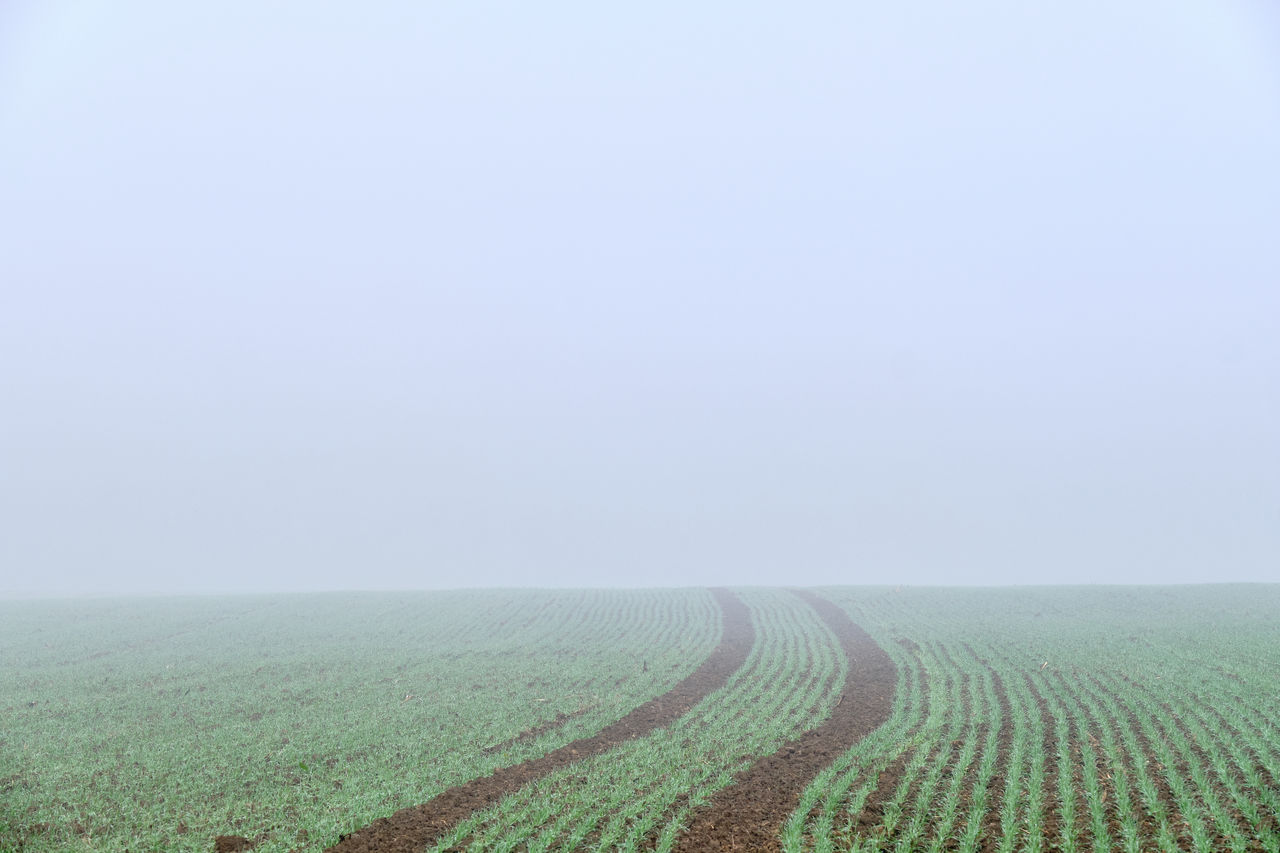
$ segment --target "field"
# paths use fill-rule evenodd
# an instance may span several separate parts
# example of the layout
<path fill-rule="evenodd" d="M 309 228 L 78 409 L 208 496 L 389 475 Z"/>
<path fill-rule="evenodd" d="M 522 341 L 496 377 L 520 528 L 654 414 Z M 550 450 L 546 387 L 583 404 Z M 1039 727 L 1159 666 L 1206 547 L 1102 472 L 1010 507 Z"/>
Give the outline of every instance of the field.
<path fill-rule="evenodd" d="M 0 602 L 0 851 L 107 850 L 459 850 L 1125 850 L 1280 851 L 1280 585 L 1199 587 L 702 589 L 623 591 L 488 591 L 207 598 Z"/>

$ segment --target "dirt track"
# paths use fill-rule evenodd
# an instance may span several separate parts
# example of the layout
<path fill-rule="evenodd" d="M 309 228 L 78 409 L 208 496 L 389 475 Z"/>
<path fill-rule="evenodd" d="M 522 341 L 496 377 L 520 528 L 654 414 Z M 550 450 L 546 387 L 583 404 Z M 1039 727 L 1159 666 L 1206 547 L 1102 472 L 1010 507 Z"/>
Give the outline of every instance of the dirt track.
<path fill-rule="evenodd" d="M 831 716 L 822 725 L 787 743 L 772 755 L 763 757 L 713 797 L 707 808 L 698 812 L 678 839 L 674 850 L 695 853 L 703 851 L 780 851 L 778 838 L 782 825 L 796 807 L 802 790 L 822 770 L 857 741 L 889 718 L 896 684 L 896 671 L 888 655 L 840 607 L 805 590 L 794 591 L 811 605 L 839 639 L 850 664 L 842 696 Z"/>
<path fill-rule="evenodd" d="M 643 704 L 592 737 L 575 741 L 536 759 L 495 771 L 489 776 L 450 789 L 423 804 L 401 810 L 343 838 L 326 853 L 420 853 L 423 847 L 474 811 L 494 805 L 507 793 L 564 765 L 604 752 L 616 745 L 673 722 L 711 692 L 724 685 L 729 676 L 742 666 L 754 641 L 754 630 L 746 606 L 727 589 L 711 590 L 723 614 L 722 640 L 703 664 L 670 691 Z"/>
<path fill-rule="evenodd" d="M 777 851 L 780 828 L 798 802 L 799 794 L 817 773 L 889 716 L 897 675 L 889 656 L 838 606 L 806 590 L 794 592 L 809 603 L 838 638 L 850 664 L 842 695 L 830 718 L 819 727 L 783 745 L 776 753 L 761 758 L 696 814 L 676 843 L 677 851 Z M 541 757 L 499 770 L 488 776 L 448 790 L 427 802 L 398 812 L 344 837 L 325 853 L 416 853 L 473 812 L 496 804 L 504 795 L 560 767 L 605 752 L 616 745 L 673 722 L 728 679 L 743 664 L 755 639 L 747 608 L 730 591 L 716 588 L 712 592 L 723 613 L 723 640 L 701 666 L 669 692 L 642 705 L 592 737 L 571 743 Z"/>

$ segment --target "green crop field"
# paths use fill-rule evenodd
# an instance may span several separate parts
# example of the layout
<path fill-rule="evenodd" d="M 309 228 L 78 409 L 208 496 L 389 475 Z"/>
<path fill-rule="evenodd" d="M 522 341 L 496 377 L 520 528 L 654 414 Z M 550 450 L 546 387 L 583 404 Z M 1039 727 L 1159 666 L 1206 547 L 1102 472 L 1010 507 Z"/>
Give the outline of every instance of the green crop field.
<path fill-rule="evenodd" d="M 216 835 L 242 835 L 262 851 L 320 851 L 373 820 L 588 738 L 697 672 L 721 642 L 723 610 L 708 590 L 482 591 L 0 603 L 0 851 L 111 850 L 212 850 Z M 753 816 L 774 821 L 778 850 L 1280 851 L 1280 586 L 948 589 L 835 587 L 813 591 L 840 608 L 887 653 L 896 673 L 886 712 L 869 733 L 832 751 L 795 790 L 784 813 Z M 741 665 L 699 699 L 671 709 L 672 720 L 516 784 L 501 799 L 455 820 L 421 850 L 680 849 L 682 831 L 762 757 L 805 751 L 804 740 L 858 695 L 857 671 L 829 624 L 804 597 L 780 588 L 734 589 L 750 626 Z"/>
<path fill-rule="evenodd" d="M 527 850 L 578 849 L 590 838 L 590 847 L 636 849 L 655 834 L 661 846 L 669 846 L 690 810 L 701 804 L 713 790 L 724 787 L 757 756 L 771 754 L 783 741 L 824 719 L 843 682 L 839 649 L 834 638 L 805 603 L 786 591 L 753 589 L 741 593 L 751 612 L 758 636 L 747 662 L 725 685 L 671 725 L 622 745 L 606 754 L 571 765 L 513 793 L 494 808 L 468 819 L 438 842 L 437 851 L 464 844 L 484 850 L 511 850 L 527 844 Z"/>
<path fill-rule="evenodd" d="M 681 591 L 471 592 L 3 603 L 0 617 L 0 850 L 210 850 L 216 834 L 273 835 L 259 850 L 317 849 L 382 814 L 423 801 L 448 787 L 573 740 L 669 688 L 698 664 L 718 639 L 714 603 L 706 590 Z M 563 714 L 570 718 L 538 738 L 487 751 Z"/>
<path fill-rule="evenodd" d="M 813 781 L 784 830 L 785 850 L 1211 851 L 1280 850 L 1280 588 L 1273 586 L 1129 588 L 826 590 L 892 654 L 901 676 L 892 718 Z"/>

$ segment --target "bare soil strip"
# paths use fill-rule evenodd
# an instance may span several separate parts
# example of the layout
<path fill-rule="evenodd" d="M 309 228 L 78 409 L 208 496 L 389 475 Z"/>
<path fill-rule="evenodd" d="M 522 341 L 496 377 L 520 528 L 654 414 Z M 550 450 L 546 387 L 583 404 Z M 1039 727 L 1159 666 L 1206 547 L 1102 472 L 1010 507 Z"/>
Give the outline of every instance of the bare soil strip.
<path fill-rule="evenodd" d="M 885 815 L 884 806 L 901 783 L 905 775 L 905 771 L 912 754 L 911 750 L 905 750 L 893 760 L 877 775 L 877 787 L 866 799 L 864 806 L 854 818 L 851 827 L 853 835 L 863 835 L 883 823 Z M 927 673 L 921 663 L 919 675 L 922 694 L 921 708 L 929 708 L 930 684 Z M 915 738 L 924 726 L 926 713 L 922 713 L 903 738 L 909 741 Z M 910 639 L 898 638 L 897 642 L 919 660 L 921 653 L 920 646 Z M 849 790 L 855 790 L 867 777 L 862 776 Z"/>
<path fill-rule="evenodd" d="M 676 720 L 709 694 L 725 684 L 730 675 L 742 666 L 756 638 L 747 607 L 727 589 L 712 589 L 712 593 L 723 614 L 722 640 L 700 667 L 665 694 L 642 704 L 592 737 L 577 740 L 538 758 L 497 770 L 493 774 L 447 790 L 426 803 L 398 811 L 340 839 L 326 853 L 416 853 L 474 811 L 495 805 L 504 795 L 564 765 L 602 753 L 624 741 L 639 737 Z M 889 690 L 891 698 L 893 681 L 891 676 Z"/>
<path fill-rule="evenodd" d="M 694 814 L 691 824 L 678 838 L 674 850 L 698 853 L 702 851 L 779 851 L 781 826 L 797 806 L 801 792 L 814 776 L 889 717 L 897 680 L 896 670 L 889 656 L 840 607 L 806 590 L 793 591 L 808 602 L 836 635 L 850 663 L 842 696 L 829 719 L 817 728 L 783 745 L 776 753 L 763 757 L 736 778 L 735 783 L 715 794 L 706 808 Z"/>
<path fill-rule="evenodd" d="M 884 822 L 886 816 L 884 804 L 889 801 L 905 777 L 905 771 L 914 756 L 914 750 L 905 753 L 895 760 L 892 774 L 882 774 L 876 791 L 855 819 L 853 825 L 858 832 L 876 831 Z M 950 772 L 954 772 L 963 743 L 962 736 L 954 739 L 939 740 L 931 745 L 923 766 L 910 781 L 900 802 L 907 811 L 912 811 L 931 768 L 939 765 L 948 769 L 938 778 L 943 787 L 948 783 Z M 961 697 L 961 720 L 973 719 L 972 704 L 973 691 L 970 677 L 957 666 L 945 646 L 938 644 L 933 651 L 945 668 L 958 675 Z M 938 831 L 936 814 L 931 812 L 925 829 L 912 847 L 921 846 Z M 900 823 L 893 833 L 884 835 L 881 842 L 887 850 L 890 845 L 897 847 L 903 843 L 902 834 L 908 827 Z M 968 803 L 967 799 L 962 801 L 958 813 L 962 814 Z M 922 719 L 917 731 L 923 727 L 926 720 Z M 945 682 L 939 692 L 946 692 Z"/>

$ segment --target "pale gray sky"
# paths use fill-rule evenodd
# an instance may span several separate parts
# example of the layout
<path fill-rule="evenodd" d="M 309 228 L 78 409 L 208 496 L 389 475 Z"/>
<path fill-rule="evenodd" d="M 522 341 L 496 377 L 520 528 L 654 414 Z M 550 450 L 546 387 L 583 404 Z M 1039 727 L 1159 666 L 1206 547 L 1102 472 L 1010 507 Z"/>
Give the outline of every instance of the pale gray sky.
<path fill-rule="evenodd" d="M 605 584 L 1280 581 L 1280 16 L 1271 0 L 900 3 L 403 3 L 6 0 L 0 21 L 0 592 L 77 593 Z"/>

